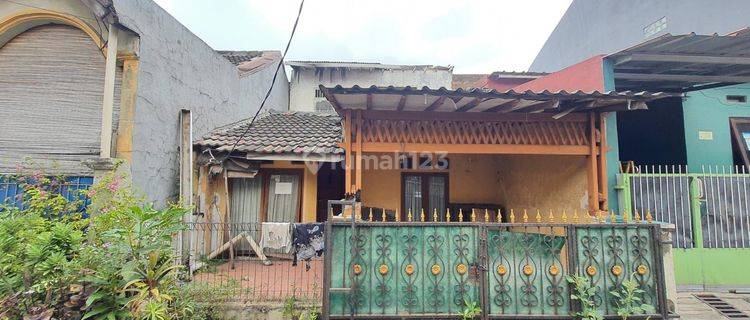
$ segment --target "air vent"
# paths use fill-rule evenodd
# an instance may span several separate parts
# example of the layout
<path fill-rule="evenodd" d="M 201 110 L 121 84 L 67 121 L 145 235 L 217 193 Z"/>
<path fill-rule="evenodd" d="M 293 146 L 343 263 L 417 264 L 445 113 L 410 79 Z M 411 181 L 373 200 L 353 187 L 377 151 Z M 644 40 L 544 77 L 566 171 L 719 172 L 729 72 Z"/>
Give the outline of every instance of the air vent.
<path fill-rule="evenodd" d="M 750 319 L 750 316 L 739 310 L 719 297 L 712 294 L 695 294 L 694 296 L 720 313 L 726 317 L 732 319 Z"/>

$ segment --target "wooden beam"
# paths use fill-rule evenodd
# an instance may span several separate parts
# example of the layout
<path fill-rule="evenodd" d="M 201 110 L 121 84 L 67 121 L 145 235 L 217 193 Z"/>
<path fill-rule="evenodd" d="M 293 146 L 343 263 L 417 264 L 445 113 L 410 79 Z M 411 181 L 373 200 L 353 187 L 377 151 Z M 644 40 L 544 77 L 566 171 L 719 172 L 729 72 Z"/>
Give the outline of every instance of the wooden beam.
<path fill-rule="evenodd" d="M 408 96 L 406 95 L 402 95 L 400 99 L 397 107 L 397 111 L 401 111 L 404 109 L 406 101 Z"/>
<path fill-rule="evenodd" d="M 423 110 L 426 111 L 432 111 L 436 109 L 443 104 L 443 103 L 447 98 L 447 96 L 440 96 L 440 97 L 436 99 L 433 103 Z"/>
<path fill-rule="evenodd" d="M 346 110 L 344 114 L 344 131 L 345 169 L 344 167 L 345 175 L 345 193 L 351 193 L 352 181 L 352 172 L 351 170 L 353 165 L 352 156 L 352 131 L 351 133 L 352 125 L 351 110 Z"/>
<path fill-rule="evenodd" d="M 560 101 L 559 99 L 555 99 L 544 103 L 539 103 L 532 106 L 527 107 L 523 108 L 525 112 L 533 113 L 537 113 L 542 112 L 548 109 L 558 109 L 560 105 Z"/>
<path fill-rule="evenodd" d="M 608 201 L 608 184 L 606 151 L 608 151 L 607 138 L 606 115 L 605 113 L 601 113 L 598 120 L 599 124 L 600 139 L 598 156 L 599 161 L 598 165 L 599 169 L 599 179 L 600 207 L 607 212 L 609 210 Z"/>
<path fill-rule="evenodd" d="M 521 100 L 519 99 L 515 99 L 508 101 L 498 105 L 492 107 L 485 110 L 484 112 L 489 112 L 506 113 L 508 112 L 519 104 Z"/>
<path fill-rule="evenodd" d="M 558 120 L 564 117 L 573 112 L 583 108 L 585 109 L 589 109 L 593 108 L 596 104 L 598 100 L 592 100 L 584 103 L 579 103 L 572 106 L 553 116 L 552 118 L 556 120 Z"/>
<path fill-rule="evenodd" d="M 404 143 L 364 143 L 361 148 L 363 152 L 394 153 L 443 152 L 452 153 L 475 154 L 522 154 L 555 155 L 578 155 L 583 156 L 590 155 L 590 146 L 586 145 L 576 146 L 535 145 L 482 144 L 426 144 Z M 594 152 L 599 152 L 596 148 Z"/>
<path fill-rule="evenodd" d="M 554 120 L 551 114 L 540 114 L 510 113 L 506 114 L 498 113 L 472 112 L 457 113 L 455 112 L 435 112 L 405 111 L 397 112 L 393 111 L 377 110 L 372 110 L 368 111 L 363 111 L 363 118 L 368 119 L 397 120 L 459 120 L 482 121 L 545 121 Z M 565 117 L 562 121 L 587 122 L 588 118 L 586 114 L 578 113 Z"/>
<path fill-rule="evenodd" d="M 598 178 L 597 159 L 596 136 L 596 131 L 595 122 L 596 118 L 594 113 L 589 113 L 589 122 L 588 126 L 589 132 L 589 146 L 587 178 L 588 178 L 588 205 L 590 214 L 596 214 L 599 210 L 599 195 Z"/>
<path fill-rule="evenodd" d="M 465 112 L 470 110 L 474 108 L 480 104 L 484 100 L 480 98 L 475 98 L 466 104 L 460 107 L 455 111 L 458 112 Z"/>
<path fill-rule="evenodd" d="M 677 54 L 654 54 L 634 53 L 619 59 L 615 62 L 615 66 L 632 61 L 645 62 L 666 62 L 685 63 L 708 64 L 744 65 L 750 65 L 750 57 L 711 56 L 701 55 Z"/>
<path fill-rule="evenodd" d="M 366 108 L 367 110 L 371 110 L 372 108 L 372 98 L 373 100 L 372 94 L 367 93 L 366 104 Z"/>
<path fill-rule="evenodd" d="M 686 82 L 695 83 L 718 82 L 734 82 L 745 83 L 750 82 L 750 76 L 724 76 L 702 75 L 686 75 L 664 74 L 649 74 L 627 73 L 615 73 L 614 75 L 616 80 L 628 80 L 651 81 L 667 81 Z"/>
<path fill-rule="evenodd" d="M 363 120 L 362 122 L 362 111 L 358 111 L 356 121 L 356 151 L 357 149 L 356 157 L 355 180 L 355 187 L 353 191 L 362 190 L 363 185 L 362 184 L 363 165 L 362 146 L 363 142 L 362 129 Z"/>

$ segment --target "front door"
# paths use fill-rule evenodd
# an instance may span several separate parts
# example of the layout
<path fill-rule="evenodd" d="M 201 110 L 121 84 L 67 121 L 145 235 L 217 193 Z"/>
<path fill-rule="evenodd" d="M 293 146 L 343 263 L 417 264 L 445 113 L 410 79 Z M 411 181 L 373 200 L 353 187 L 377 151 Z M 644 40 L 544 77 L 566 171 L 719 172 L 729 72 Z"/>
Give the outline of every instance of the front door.
<path fill-rule="evenodd" d="M 419 218 L 423 209 L 427 220 L 432 220 L 433 213 L 437 212 L 439 221 L 444 221 L 448 200 L 448 175 L 444 173 L 404 173 L 402 176 L 402 216 L 405 217 L 411 212 L 415 220 Z"/>

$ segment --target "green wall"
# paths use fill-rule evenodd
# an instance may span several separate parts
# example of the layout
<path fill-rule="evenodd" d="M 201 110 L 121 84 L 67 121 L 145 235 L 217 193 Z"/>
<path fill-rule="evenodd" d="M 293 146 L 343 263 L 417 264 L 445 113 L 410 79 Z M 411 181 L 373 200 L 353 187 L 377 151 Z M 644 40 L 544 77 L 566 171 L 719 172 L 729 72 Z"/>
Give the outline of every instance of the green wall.
<path fill-rule="evenodd" d="M 733 86 L 704 90 L 687 93 L 683 103 L 685 136 L 688 166 L 691 172 L 701 172 L 701 166 L 714 165 L 730 166 L 734 164 L 729 119 L 731 117 L 750 117 L 750 103 L 730 103 L 726 101 L 726 95 L 746 95 L 750 98 L 750 84 L 741 84 Z M 711 132 L 714 140 L 699 140 L 699 131 Z"/>
<path fill-rule="evenodd" d="M 719 286 L 739 288 L 745 288 L 750 287 L 750 272 L 747 270 L 750 263 L 750 249 L 693 248 L 695 249 L 673 249 L 675 280 L 677 285 L 710 286 Z"/>

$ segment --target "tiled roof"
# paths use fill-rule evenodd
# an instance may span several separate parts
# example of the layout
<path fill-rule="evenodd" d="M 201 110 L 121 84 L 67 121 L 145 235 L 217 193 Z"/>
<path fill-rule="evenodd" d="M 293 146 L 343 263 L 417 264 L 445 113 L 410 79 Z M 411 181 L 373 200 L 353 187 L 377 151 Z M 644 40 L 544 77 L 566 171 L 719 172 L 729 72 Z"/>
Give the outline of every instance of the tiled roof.
<path fill-rule="evenodd" d="M 236 147 L 235 151 L 257 154 L 265 154 L 330 155 L 341 154 L 345 151 L 337 145 L 342 141 L 342 130 L 340 118 L 334 114 L 329 114 L 306 112 L 286 112 L 270 111 L 257 119 L 249 131 Z M 247 129 L 250 119 L 246 119 L 214 130 L 195 142 L 195 145 L 211 148 L 220 151 L 229 151 L 234 143 Z"/>
<path fill-rule="evenodd" d="M 228 60 L 234 64 L 238 65 L 244 62 L 250 61 L 257 57 L 261 56 L 262 51 L 233 51 L 219 50 L 216 52 L 224 56 Z"/>

